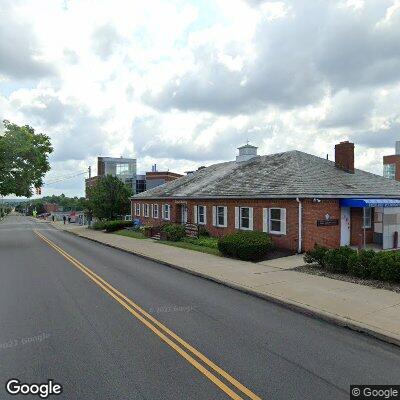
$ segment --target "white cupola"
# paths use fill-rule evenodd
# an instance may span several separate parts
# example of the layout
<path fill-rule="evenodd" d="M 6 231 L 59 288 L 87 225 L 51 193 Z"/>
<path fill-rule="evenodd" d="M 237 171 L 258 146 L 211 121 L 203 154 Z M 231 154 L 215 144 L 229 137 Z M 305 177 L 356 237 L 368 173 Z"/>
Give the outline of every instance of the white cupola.
<path fill-rule="evenodd" d="M 258 156 L 257 151 L 258 147 L 251 145 L 248 142 L 247 144 L 240 147 L 238 147 L 239 153 L 240 154 L 236 156 L 236 162 L 240 162 L 249 160 L 250 159 Z"/>

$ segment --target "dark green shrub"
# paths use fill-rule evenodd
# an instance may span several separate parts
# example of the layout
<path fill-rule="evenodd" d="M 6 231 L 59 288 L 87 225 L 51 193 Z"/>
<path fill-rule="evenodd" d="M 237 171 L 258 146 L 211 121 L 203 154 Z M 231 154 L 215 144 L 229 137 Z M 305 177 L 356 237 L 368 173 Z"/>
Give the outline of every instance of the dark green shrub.
<path fill-rule="evenodd" d="M 198 238 L 188 237 L 183 238 L 182 241 L 200 246 L 212 248 L 217 249 L 218 247 L 218 239 L 213 237 L 203 237 L 203 236 Z"/>
<path fill-rule="evenodd" d="M 386 256 L 386 263 L 383 259 L 381 262 L 380 270 L 381 279 L 387 281 L 400 282 L 400 254 L 397 252 L 382 252 L 391 256 Z"/>
<path fill-rule="evenodd" d="M 96 222 L 91 225 L 91 229 L 96 230 L 104 230 L 105 228 L 105 223 L 102 221 L 98 221 Z"/>
<path fill-rule="evenodd" d="M 362 249 L 350 255 L 348 262 L 348 270 L 349 274 L 362 278 L 369 278 L 371 275 L 371 268 L 374 258 L 376 254 L 373 250 L 368 250 Z"/>
<path fill-rule="evenodd" d="M 377 252 L 371 262 L 371 272 L 370 276 L 372 279 L 381 280 L 382 272 L 382 271 L 390 261 L 391 256 L 389 252 Z"/>
<path fill-rule="evenodd" d="M 123 229 L 124 228 L 132 226 L 132 222 L 130 221 L 114 220 L 116 221 L 108 221 L 104 223 L 104 228 L 106 231 L 107 232 L 112 232 Z"/>
<path fill-rule="evenodd" d="M 223 255 L 236 258 L 243 260 L 256 261 L 263 259 L 273 247 L 270 237 L 265 233 L 254 231 L 239 231 L 232 234 L 226 235 L 218 240 L 218 248 Z"/>
<path fill-rule="evenodd" d="M 178 241 L 185 237 L 185 228 L 183 225 L 177 224 L 166 224 L 162 226 L 161 231 L 166 235 L 166 239 L 170 241 Z"/>
<path fill-rule="evenodd" d="M 326 252 L 324 258 L 324 265 L 327 270 L 332 272 L 339 273 L 348 273 L 348 265 L 350 256 L 351 256 L 358 252 L 346 246 L 336 249 L 331 249 Z"/>
<path fill-rule="evenodd" d="M 200 225 L 199 228 L 198 232 L 200 237 L 210 237 L 210 233 L 208 231 L 205 227 Z"/>
<path fill-rule="evenodd" d="M 324 267 L 324 261 L 325 253 L 326 253 L 328 249 L 327 248 L 322 246 L 317 245 L 311 250 L 306 252 L 304 256 L 304 261 L 307 263 L 312 264 L 317 263 L 320 267 Z"/>
<path fill-rule="evenodd" d="M 153 230 L 154 230 L 153 226 L 147 226 L 149 225 L 141 227 L 141 230 L 145 237 L 149 238 L 153 236 Z"/>

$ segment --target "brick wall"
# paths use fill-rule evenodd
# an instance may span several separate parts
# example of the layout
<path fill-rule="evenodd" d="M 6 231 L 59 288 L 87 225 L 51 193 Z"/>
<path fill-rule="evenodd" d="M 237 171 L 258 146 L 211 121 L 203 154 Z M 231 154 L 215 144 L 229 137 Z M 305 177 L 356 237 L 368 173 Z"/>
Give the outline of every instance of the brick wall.
<path fill-rule="evenodd" d="M 286 209 L 286 235 L 279 235 L 271 234 L 271 237 L 277 247 L 297 251 L 298 247 L 298 204 L 295 199 L 277 199 L 271 200 L 263 199 L 259 200 L 255 199 L 228 199 L 222 200 L 187 200 L 185 204 L 188 206 L 188 222 L 194 222 L 194 205 L 203 205 L 207 207 L 206 224 L 205 226 L 212 236 L 222 236 L 235 231 L 235 207 L 253 207 L 253 229 L 259 231 L 263 231 L 263 208 L 269 208 L 274 207 Z M 340 246 L 340 211 L 339 200 L 322 200 L 318 203 L 311 200 L 302 200 L 303 210 L 302 220 L 303 232 L 303 252 L 311 249 L 317 244 L 332 248 Z M 159 204 L 159 217 L 158 219 L 135 216 L 135 211 L 132 207 L 132 216 L 141 220 L 142 224 L 147 225 L 160 226 L 166 222 L 162 220 L 161 206 L 166 203 L 171 205 L 171 218 L 169 222 L 177 223 L 181 222 L 179 201 L 173 200 L 158 201 L 142 200 L 132 200 L 132 205 L 135 203 Z M 227 206 L 227 228 L 213 226 L 212 221 L 212 206 Z M 317 220 L 324 220 L 327 214 L 329 214 L 331 219 L 335 219 L 339 220 L 339 224 L 332 226 L 317 226 Z"/>
<path fill-rule="evenodd" d="M 321 202 L 314 202 L 311 200 L 303 200 L 303 250 L 306 251 L 313 248 L 316 244 L 330 248 L 335 248 L 340 246 L 340 210 L 339 201 L 334 199 L 330 200 L 321 200 Z M 330 226 L 317 226 L 317 221 L 326 219 L 326 214 L 329 214 L 330 218 L 339 220 L 339 224 Z"/>
<path fill-rule="evenodd" d="M 181 223 L 180 203 L 186 204 L 188 208 L 188 222 L 194 222 L 194 205 L 202 205 L 207 207 L 205 228 L 209 231 L 212 236 L 222 236 L 235 231 L 235 207 L 253 207 L 253 230 L 263 231 L 263 208 L 286 208 L 286 235 L 269 234 L 277 247 L 294 251 L 298 250 L 298 202 L 294 199 L 275 199 L 271 200 L 263 199 L 246 199 L 196 200 L 173 200 L 169 199 L 163 201 L 141 200 L 132 200 L 132 217 L 140 220 L 145 225 L 160 226 L 167 222 Z M 335 199 L 330 199 L 314 202 L 310 199 L 302 200 L 302 251 L 311 250 L 317 244 L 330 248 L 336 248 L 340 246 L 340 224 L 341 216 L 339 200 Z M 362 208 L 351 208 L 351 245 L 358 246 L 362 232 Z M 159 219 L 143 217 L 141 205 L 141 217 L 135 216 L 135 211 L 133 207 L 134 203 L 159 204 Z M 227 228 L 213 226 L 212 219 L 212 206 L 227 206 Z M 327 213 L 331 219 L 339 221 L 338 225 L 326 226 L 318 226 L 317 221 L 326 219 Z M 162 220 L 162 204 L 170 204 L 170 221 Z M 366 230 L 366 242 L 370 244 L 373 240 L 373 228 Z"/>
<path fill-rule="evenodd" d="M 335 163 L 337 167 L 346 171 L 350 173 L 354 173 L 354 143 L 348 142 L 347 140 L 335 145 Z"/>

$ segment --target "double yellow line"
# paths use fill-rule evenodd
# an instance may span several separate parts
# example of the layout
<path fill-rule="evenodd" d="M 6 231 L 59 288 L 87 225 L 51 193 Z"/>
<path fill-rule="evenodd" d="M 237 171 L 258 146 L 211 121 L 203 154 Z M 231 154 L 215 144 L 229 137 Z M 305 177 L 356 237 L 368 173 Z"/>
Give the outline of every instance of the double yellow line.
<path fill-rule="evenodd" d="M 33 232 L 55 250 L 68 260 L 72 264 L 86 275 L 95 283 L 119 303 L 149 329 L 199 371 L 232 399 L 239 400 L 243 400 L 242 394 L 253 400 L 260 400 L 262 399 L 213 362 L 148 313 L 91 270 L 61 248 L 36 230 Z M 221 380 L 221 377 L 239 391 L 240 395 L 235 392 L 234 390 Z M 209 367 L 208 370 L 205 366 Z"/>

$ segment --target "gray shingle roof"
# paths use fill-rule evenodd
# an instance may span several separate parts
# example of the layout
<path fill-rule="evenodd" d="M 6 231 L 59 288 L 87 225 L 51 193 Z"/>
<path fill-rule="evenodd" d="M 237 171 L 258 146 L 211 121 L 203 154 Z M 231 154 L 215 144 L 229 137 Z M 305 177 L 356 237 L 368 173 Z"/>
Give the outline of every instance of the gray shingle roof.
<path fill-rule="evenodd" d="M 354 174 L 350 174 L 335 167 L 334 162 L 299 151 L 291 151 L 258 157 L 239 163 L 234 161 L 216 164 L 183 177 L 134 196 L 132 198 L 213 198 L 234 197 L 257 198 L 282 198 L 305 197 L 340 198 L 353 197 L 386 198 L 400 198 L 400 182 L 387 179 L 381 176 L 356 169 Z"/>

